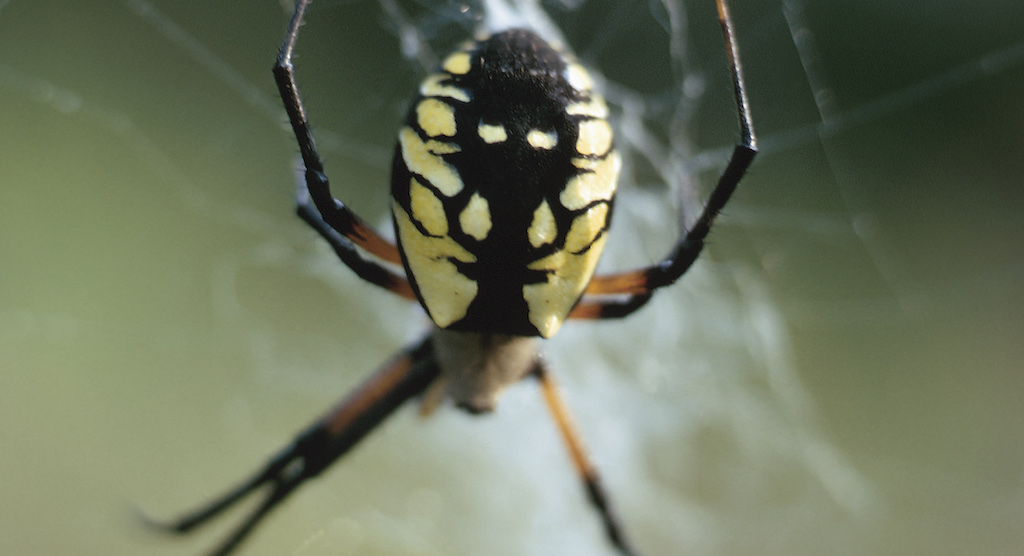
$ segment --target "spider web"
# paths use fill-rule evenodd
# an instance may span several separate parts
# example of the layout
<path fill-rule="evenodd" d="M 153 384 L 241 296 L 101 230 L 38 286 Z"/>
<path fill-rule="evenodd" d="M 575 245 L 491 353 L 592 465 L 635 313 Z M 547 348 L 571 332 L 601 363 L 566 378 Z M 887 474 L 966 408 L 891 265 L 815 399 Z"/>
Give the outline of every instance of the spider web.
<path fill-rule="evenodd" d="M 621 322 L 571 324 L 545 346 L 628 530 L 644 554 L 896 554 L 912 552 L 1009 554 L 1022 543 L 1019 420 L 1022 259 L 1019 178 L 1023 46 L 1012 2 L 961 12 L 952 7 L 821 7 L 792 0 L 733 6 L 762 153 L 716 229 L 702 261 L 640 313 Z M 0 228 L 4 273 L 0 285 L 0 470 L 19 478 L 0 503 L 0 553 L 196 553 L 219 538 L 216 532 L 183 541 L 155 539 L 135 528 L 126 507 L 135 502 L 163 515 L 190 507 L 242 477 L 424 326 L 421 311 L 353 278 L 291 213 L 295 155 L 268 69 L 282 32 L 286 9 L 272 2 L 204 6 L 146 0 L 92 2 L 86 8 L 39 0 L 0 2 L 0 123 L 7 132 L 0 148 Z M 713 184 L 737 134 L 724 54 L 712 4 L 620 1 L 432 3 L 426 2 L 315 2 L 298 44 L 297 73 L 336 194 L 387 231 L 387 176 L 395 127 L 423 71 L 479 27 L 526 24 L 567 45 L 602 78 L 627 164 L 603 270 L 640 266 L 660 258 Z M 609 551 L 531 384 L 509 392 L 495 415 L 476 419 L 448 409 L 423 422 L 405 410 L 268 520 L 245 548 L 253 554 L 601 554 Z"/>

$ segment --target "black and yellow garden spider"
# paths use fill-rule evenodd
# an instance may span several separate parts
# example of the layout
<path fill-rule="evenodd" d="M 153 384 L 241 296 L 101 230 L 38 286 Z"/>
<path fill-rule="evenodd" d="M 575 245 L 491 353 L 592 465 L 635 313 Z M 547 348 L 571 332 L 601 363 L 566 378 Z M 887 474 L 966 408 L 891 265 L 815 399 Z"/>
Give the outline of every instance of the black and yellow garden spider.
<path fill-rule="evenodd" d="M 434 323 L 428 336 L 401 351 L 267 463 L 257 474 L 211 503 L 161 528 L 184 534 L 205 523 L 256 490 L 267 486 L 267 496 L 213 553 L 226 554 L 236 548 L 270 511 L 302 484 L 341 457 L 405 401 L 420 395 L 427 410 L 446 398 L 473 414 L 493 410 L 502 389 L 528 376 L 537 379 L 577 471 L 613 545 L 624 555 L 636 554 L 623 533 L 534 338 L 551 338 L 566 319 L 622 318 L 644 305 L 656 289 L 674 283 L 699 256 L 710 228 L 755 156 L 755 143 L 727 1 L 716 0 L 729 59 L 741 137 L 704 210 L 663 261 L 640 270 L 593 276 L 607 236 L 620 165 L 605 104 L 583 67 L 527 29 L 505 30 L 471 43 L 447 57 L 439 69 L 424 80 L 399 133 L 392 173 L 392 207 L 397 246 L 378 234 L 344 204 L 333 197 L 295 81 L 291 58 L 308 0 L 298 0 L 273 72 L 305 165 L 305 186 L 298 195 L 297 214 L 321 235 L 358 276 L 403 297 L 418 300 Z"/>

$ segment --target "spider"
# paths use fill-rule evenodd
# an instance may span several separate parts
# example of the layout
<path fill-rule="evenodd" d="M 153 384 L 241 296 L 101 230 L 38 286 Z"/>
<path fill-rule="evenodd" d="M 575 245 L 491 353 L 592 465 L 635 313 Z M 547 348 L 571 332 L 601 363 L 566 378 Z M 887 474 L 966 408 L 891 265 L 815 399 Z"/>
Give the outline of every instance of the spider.
<path fill-rule="evenodd" d="M 423 81 L 399 133 L 393 164 L 391 193 L 396 245 L 384 238 L 333 196 L 295 80 L 291 59 L 308 0 L 298 0 L 273 71 L 305 168 L 305 189 L 299 188 L 296 213 L 332 246 L 340 260 L 366 281 L 421 304 L 433 322 L 429 335 L 398 353 L 249 478 L 220 497 L 173 522 L 154 525 L 181 534 L 206 523 L 252 493 L 266 486 L 266 497 L 212 553 L 225 555 L 237 548 L 265 517 L 302 484 L 335 462 L 407 400 L 421 395 L 427 411 L 446 397 L 472 414 L 492 411 L 502 390 L 528 376 L 537 380 L 577 472 L 613 546 L 623 555 L 636 554 L 624 533 L 546 363 L 537 350 L 536 338 L 551 338 L 566 319 L 622 318 L 646 304 L 655 290 L 675 282 L 698 257 L 712 225 L 755 156 L 756 147 L 727 0 L 715 0 L 727 50 L 741 138 L 698 220 L 680 237 L 665 259 L 646 268 L 607 275 L 593 275 L 607 236 L 620 165 L 605 104 L 583 66 L 524 28 L 503 31 L 469 44 L 447 57 L 438 70 Z"/>

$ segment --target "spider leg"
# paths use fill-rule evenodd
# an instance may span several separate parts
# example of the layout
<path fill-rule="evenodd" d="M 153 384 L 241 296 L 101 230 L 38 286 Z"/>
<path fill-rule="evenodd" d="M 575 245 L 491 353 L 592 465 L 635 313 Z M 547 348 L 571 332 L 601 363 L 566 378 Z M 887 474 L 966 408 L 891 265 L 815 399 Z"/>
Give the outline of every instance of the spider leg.
<path fill-rule="evenodd" d="M 291 60 L 300 25 L 309 0 L 298 0 L 286 36 L 278 55 L 273 72 L 280 94 L 298 145 L 305 169 L 305 180 L 309 195 L 320 214 L 325 224 L 355 244 L 384 261 L 395 264 L 402 264 L 397 246 L 384 238 L 343 203 L 332 196 L 329 184 L 298 89 Z M 342 257 L 343 261 L 351 267 L 350 259 Z M 377 265 L 367 261 L 364 265 Z"/>
<path fill-rule="evenodd" d="M 573 308 L 568 318 L 573 319 L 591 319 L 620 318 L 630 314 L 644 305 L 652 297 L 652 292 L 629 295 L 621 299 L 597 298 L 585 298 Z"/>
<path fill-rule="evenodd" d="M 715 220 L 728 201 L 756 155 L 756 139 L 752 124 L 739 55 L 726 0 L 716 0 L 719 19 L 726 44 L 735 100 L 739 119 L 740 139 L 734 148 L 729 161 L 701 214 L 693 225 L 681 237 L 664 260 L 648 267 L 626 272 L 595 276 L 590 282 L 584 293 L 585 297 L 572 313 L 570 318 L 615 318 L 627 315 L 646 303 L 655 289 L 672 284 L 687 271 L 702 251 L 707 236 Z M 626 296 L 626 299 L 603 299 L 591 296 Z"/>
<path fill-rule="evenodd" d="M 599 474 L 588 456 L 567 404 L 562 396 L 546 362 L 540 357 L 531 375 L 540 382 L 545 402 L 554 419 L 569 452 L 575 469 L 583 483 L 589 500 L 600 516 L 609 540 L 623 556 L 637 556 L 625 534 L 619 520 L 611 505 L 610 500 L 600 481 Z"/>
<path fill-rule="evenodd" d="M 352 241 L 325 222 L 321 215 L 310 202 L 309 197 L 305 189 L 300 188 L 297 195 L 296 212 L 306 223 L 320 234 L 331 246 L 339 258 L 343 262 L 362 279 L 379 286 L 408 299 L 416 299 L 414 291 L 406 277 L 395 273 L 385 267 L 368 260 L 361 256 Z"/>
<path fill-rule="evenodd" d="M 341 457 L 407 400 L 421 393 L 437 376 L 439 371 L 434 359 L 432 343 L 429 338 L 402 351 L 372 375 L 324 416 L 298 435 L 292 443 L 272 458 L 251 478 L 199 509 L 170 522 L 147 521 L 152 527 L 172 533 L 185 534 L 209 522 L 257 490 L 268 486 L 269 491 L 259 504 L 211 554 L 220 556 L 228 554 L 238 547 L 263 519 L 305 481 L 316 476 Z"/>

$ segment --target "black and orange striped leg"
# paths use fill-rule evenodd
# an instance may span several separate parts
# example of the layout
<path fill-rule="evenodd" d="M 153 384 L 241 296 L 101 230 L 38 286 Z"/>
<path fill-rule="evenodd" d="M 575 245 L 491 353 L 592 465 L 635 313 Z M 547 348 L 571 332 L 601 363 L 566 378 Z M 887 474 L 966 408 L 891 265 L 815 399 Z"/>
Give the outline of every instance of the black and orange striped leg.
<path fill-rule="evenodd" d="M 352 242 L 345 236 L 325 222 L 321 215 L 311 203 L 305 188 L 300 188 L 297 195 L 296 212 L 306 223 L 320 234 L 331 246 L 341 261 L 361 278 L 371 283 L 379 286 L 408 299 L 415 299 L 415 294 L 408 280 L 404 275 L 400 275 L 377 263 L 364 258 Z"/>
<path fill-rule="evenodd" d="M 346 453 L 408 399 L 418 395 L 437 377 L 439 371 L 434 359 L 432 341 L 428 338 L 401 352 L 367 379 L 361 386 L 347 396 L 329 412 L 296 437 L 292 444 L 270 459 L 261 470 L 245 482 L 204 506 L 172 522 L 147 521 L 155 528 L 177 534 L 187 533 L 209 522 L 257 490 L 265 488 L 269 491 L 259 504 L 211 554 L 226 555 L 236 549 L 262 520 L 304 482 L 316 476 Z"/>
<path fill-rule="evenodd" d="M 645 304 L 654 290 L 672 284 L 687 271 L 700 254 L 713 223 L 728 201 L 756 155 L 756 138 L 753 128 L 742 72 L 738 49 L 726 0 L 716 0 L 719 19 L 726 44 L 739 122 L 740 139 L 734 148 L 729 161 L 698 219 L 677 242 L 667 257 L 655 265 L 627 272 L 595 276 L 584 292 L 584 297 L 571 314 L 570 318 L 592 319 L 599 318 L 618 318 L 629 314 Z"/>
<path fill-rule="evenodd" d="M 542 358 L 539 358 L 532 374 L 540 383 L 545 402 L 556 424 L 568 450 L 575 469 L 583 484 L 590 502 L 601 517 L 608 539 L 623 556 L 637 556 L 624 533 L 622 526 L 601 483 L 597 469 L 590 460 L 583 444 L 582 438 L 577 428 L 567 405 L 546 363 Z"/>
<path fill-rule="evenodd" d="M 589 319 L 622 318 L 637 310 L 648 302 L 652 296 L 652 292 L 613 297 L 586 297 L 577 304 L 570 313 L 569 318 L 574 319 Z"/>
<path fill-rule="evenodd" d="M 333 197 L 329 184 L 298 89 L 291 60 L 296 40 L 308 0 L 300 0 L 296 5 L 284 42 L 279 52 L 273 73 L 302 157 L 308 198 L 302 195 L 298 201 L 300 214 L 306 221 L 311 222 L 303 212 L 312 212 L 308 206 L 310 199 L 319 214 L 318 223 L 330 228 L 349 241 L 382 260 L 394 264 L 402 264 L 397 246 L 385 239 L 343 203 Z M 353 257 L 342 256 L 342 260 L 356 271 L 374 263 L 365 262 L 356 266 L 352 265 Z M 324 232 L 322 226 L 311 224 L 338 250 L 337 244 Z M 369 280 L 375 284 L 389 287 L 385 283 Z"/>

